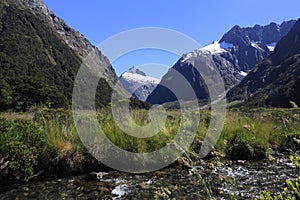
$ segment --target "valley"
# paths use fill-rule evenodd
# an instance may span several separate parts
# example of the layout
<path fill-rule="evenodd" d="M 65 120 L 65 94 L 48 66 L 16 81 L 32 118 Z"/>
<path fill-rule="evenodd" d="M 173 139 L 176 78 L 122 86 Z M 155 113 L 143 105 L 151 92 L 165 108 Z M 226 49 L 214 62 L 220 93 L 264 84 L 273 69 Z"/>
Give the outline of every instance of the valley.
<path fill-rule="evenodd" d="M 206 46 L 186 52 L 169 69 L 160 79 L 149 76 L 137 66 L 128 68 L 121 74 L 117 74 L 108 57 L 82 34 L 70 26 L 53 12 L 42 0 L 1 0 L 0 5 L 0 199 L 234 199 L 300 199 L 300 20 L 288 19 L 279 23 L 271 22 L 265 25 L 258 24 L 248 27 L 232 24 L 232 28 Z M 115 27 L 105 23 L 108 18 L 99 19 L 103 33 Z M 112 12 L 109 17 L 123 21 Z M 96 85 L 89 80 L 98 81 L 94 91 L 88 90 Z M 79 71 L 90 79 L 78 77 Z M 111 51 L 119 51 L 112 46 Z M 101 13 L 107 10 L 101 7 Z M 137 58 L 137 63 L 143 58 Z M 120 88 L 121 94 L 116 93 Z"/>

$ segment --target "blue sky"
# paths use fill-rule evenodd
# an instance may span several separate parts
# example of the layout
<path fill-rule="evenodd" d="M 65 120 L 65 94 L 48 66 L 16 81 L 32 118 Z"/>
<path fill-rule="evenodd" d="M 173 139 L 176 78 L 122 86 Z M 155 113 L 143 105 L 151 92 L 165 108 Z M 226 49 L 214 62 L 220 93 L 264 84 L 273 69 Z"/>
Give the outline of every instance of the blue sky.
<path fill-rule="evenodd" d="M 288 0 L 282 1 L 272 0 L 212 0 L 208 1 L 194 0 L 179 1 L 175 0 L 143 0 L 130 0 L 126 1 L 118 0 L 88 0 L 84 1 L 64 0 L 43 0 L 56 14 L 67 22 L 71 26 L 83 34 L 96 46 L 106 39 L 123 31 L 136 28 L 147 27 L 159 27 L 171 29 L 178 31 L 194 39 L 203 46 L 221 38 L 223 34 L 235 25 L 246 26 L 253 26 L 256 24 L 265 25 L 271 22 L 281 23 L 283 21 L 291 19 L 298 19 L 300 16 L 299 7 L 300 9 L 300 0 Z M 112 63 L 118 75 L 132 66 L 137 66 L 149 63 L 159 63 L 171 67 L 179 57 L 157 51 L 148 51 L 146 52 L 136 52 L 126 55 Z"/>

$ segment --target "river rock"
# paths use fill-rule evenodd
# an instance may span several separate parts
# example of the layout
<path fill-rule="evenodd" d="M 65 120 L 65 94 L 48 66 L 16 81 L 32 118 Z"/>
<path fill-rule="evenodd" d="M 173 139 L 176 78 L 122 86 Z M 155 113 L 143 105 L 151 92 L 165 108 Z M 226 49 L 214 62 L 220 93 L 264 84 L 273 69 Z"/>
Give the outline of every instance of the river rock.
<path fill-rule="evenodd" d="M 103 177 L 108 175 L 108 173 L 104 172 L 93 172 L 91 173 L 86 175 L 85 178 L 87 180 L 92 180 L 97 181 L 102 180 Z"/>
<path fill-rule="evenodd" d="M 138 187 L 142 189 L 149 189 L 150 187 L 150 185 L 149 184 L 145 182 L 142 182 L 138 184 Z"/>
<path fill-rule="evenodd" d="M 211 153 L 210 151 L 210 155 L 213 157 L 215 157 L 224 158 L 225 156 L 225 155 L 217 151 L 212 151 Z"/>
<path fill-rule="evenodd" d="M 268 160 L 271 161 L 276 161 L 276 160 L 272 155 L 268 155 Z"/>

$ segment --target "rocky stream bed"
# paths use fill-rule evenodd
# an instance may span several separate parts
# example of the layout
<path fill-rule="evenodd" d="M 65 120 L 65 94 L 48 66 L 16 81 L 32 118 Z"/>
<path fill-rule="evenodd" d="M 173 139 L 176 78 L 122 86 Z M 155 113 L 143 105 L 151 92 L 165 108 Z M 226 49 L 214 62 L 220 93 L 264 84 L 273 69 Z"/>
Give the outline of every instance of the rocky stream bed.
<path fill-rule="evenodd" d="M 273 192 L 279 191 L 284 185 L 286 179 L 294 178 L 300 173 L 289 159 L 288 155 L 277 153 L 271 159 L 258 161 L 230 161 L 221 159 L 216 157 L 209 160 L 199 162 L 197 166 L 192 167 L 183 165 L 177 165 L 154 172 L 142 174 L 131 174 L 114 171 L 104 172 L 97 172 L 85 175 L 54 180 L 45 180 L 7 186 L 0 188 L 0 199 L 207 199 L 209 195 L 205 191 L 204 183 L 209 190 L 212 199 L 231 199 L 234 195 L 239 199 L 253 199 L 261 194 L 262 190 L 266 189 Z"/>

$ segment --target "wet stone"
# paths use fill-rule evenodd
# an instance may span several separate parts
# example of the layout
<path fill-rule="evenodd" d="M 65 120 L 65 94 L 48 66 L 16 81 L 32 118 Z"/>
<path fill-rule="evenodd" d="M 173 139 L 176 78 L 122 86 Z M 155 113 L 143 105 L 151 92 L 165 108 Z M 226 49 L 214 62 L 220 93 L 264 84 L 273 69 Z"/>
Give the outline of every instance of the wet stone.
<path fill-rule="evenodd" d="M 22 187 L 23 191 L 27 191 L 27 192 L 31 190 L 27 187 L 23 187 L 23 189 Z"/>
<path fill-rule="evenodd" d="M 288 156 L 284 156 L 273 154 L 272 155 L 278 162 L 258 161 L 228 162 L 213 158 L 213 159 L 203 161 L 201 166 L 195 166 L 195 172 L 191 173 L 192 169 L 172 168 L 168 168 L 155 172 L 136 175 L 123 173 L 110 172 L 99 180 L 97 179 L 87 181 L 86 176 L 81 176 L 64 179 L 57 181 L 49 181 L 31 182 L 18 185 L 14 185 L 11 189 L 0 194 L 1 198 L 6 199 L 39 199 L 42 197 L 45 199 L 106 199 L 112 199 L 112 195 L 116 199 L 206 199 L 205 193 L 199 174 L 202 177 L 208 187 L 211 188 L 213 199 L 228 199 L 233 192 L 239 191 L 238 199 L 252 199 L 261 193 L 262 189 L 266 189 L 272 192 L 276 190 L 276 186 L 284 186 L 286 179 L 295 178 L 295 174 L 298 173 L 297 169 L 291 165 Z M 212 162 L 212 169 L 207 168 Z M 219 161 L 223 164 L 218 164 Z"/>

